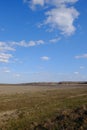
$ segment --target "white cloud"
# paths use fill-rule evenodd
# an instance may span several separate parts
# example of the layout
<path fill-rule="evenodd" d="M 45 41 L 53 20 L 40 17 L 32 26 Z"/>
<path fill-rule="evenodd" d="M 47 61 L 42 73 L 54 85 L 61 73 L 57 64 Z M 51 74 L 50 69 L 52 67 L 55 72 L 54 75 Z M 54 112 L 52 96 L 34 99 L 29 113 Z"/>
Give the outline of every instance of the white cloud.
<path fill-rule="evenodd" d="M 45 2 L 44 0 L 32 0 L 32 4 L 34 5 L 38 5 L 43 6 Z"/>
<path fill-rule="evenodd" d="M 15 51 L 15 48 L 11 47 L 8 42 L 4 42 L 0 41 L 0 51 L 4 52 L 3 51 L 5 52 L 6 51 Z"/>
<path fill-rule="evenodd" d="M 15 51 L 15 48 L 8 42 L 6 42 L 0 41 L 0 62 L 4 63 L 8 63 L 10 59 L 11 57 L 12 59 L 12 54 L 8 53 L 10 51 Z"/>
<path fill-rule="evenodd" d="M 47 4 L 47 5 L 51 5 L 58 6 L 62 4 L 65 4 L 63 5 L 68 4 L 73 4 L 77 2 L 79 0 L 29 0 L 31 1 L 27 0 L 22 0 L 25 2 L 23 3 L 28 3 L 31 8 L 37 5 L 43 6 Z"/>
<path fill-rule="evenodd" d="M 42 59 L 40 60 L 46 61 L 50 60 L 50 57 L 46 56 L 44 56 L 40 58 Z"/>
<path fill-rule="evenodd" d="M 37 5 L 42 6 L 44 6 L 45 2 L 44 0 L 29 0 L 31 1 L 27 0 L 23 0 L 25 4 L 26 3 L 30 5 L 29 6 L 33 11 Z"/>
<path fill-rule="evenodd" d="M 30 41 L 28 44 L 28 46 L 34 46 L 44 44 L 44 41 L 43 40 L 40 40 L 36 41 Z"/>
<path fill-rule="evenodd" d="M 36 46 L 36 42 L 34 41 L 28 41 L 30 42 L 26 45 L 29 46 Z"/>
<path fill-rule="evenodd" d="M 43 40 L 40 40 L 36 41 L 37 45 L 44 44 L 44 41 Z"/>
<path fill-rule="evenodd" d="M 65 34 L 70 35 L 74 33 L 76 29 L 74 25 L 73 24 L 75 19 L 78 18 L 79 13 L 77 11 L 74 7 L 68 8 L 64 6 L 61 6 L 63 7 L 53 9 L 47 12 L 46 13 L 47 19 L 45 20 L 45 24 L 49 24 L 50 25 L 52 29 L 58 29 L 63 33 L 61 34 Z"/>
<path fill-rule="evenodd" d="M 10 58 L 12 58 L 12 55 L 10 54 L 4 53 L 0 53 L 0 62 L 7 63 L 9 62 Z"/>
<path fill-rule="evenodd" d="M 84 66 L 80 66 L 80 69 L 84 69 L 85 67 Z"/>
<path fill-rule="evenodd" d="M 51 39 L 48 41 L 51 43 L 55 43 L 61 40 L 61 38 L 59 37 Z"/>
<path fill-rule="evenodd" d="M 78 75 L 80 73 L 78 72 L 74 72 L 75 75 Z"/>
<path fill-rule="evenodd" d="M 7 73 L 10 73 L 10 70 L 6 70 L 3 72 Z"/>
<path fill-rule="evenodd" d="M 18 78 L 22 75 L 19 74 L 14 74 L 14 77 Z"/>
<path fill-rule="evenodd" d="M 42 40 L 35 40 L 37 41 L 32 40 L 27 42 L 24 40 L 17 42 L 16 41 L 12 41 L 6 42 L 0 41 L 0 62 L 4 63 L 8 63 L 12 57 L 13 57 L 11 52 L 9 51 L 16 51 L 15 47 L 17 46 L 26 47 L 31 47 L 44 44 L 45 42 Z M 13 60 L 14 62 L 14 59 Z"/>
<path fill-rule="evenodd" d="M 79 55 L 75 56 L 76 59 L 87 58 L 87 54 L 82 54 L 84 55 Z"/>
<path fill-rule="evenodd" d="M 41 5 L 39 6 L 43 7 L 45 6 L 50 7 L 48 11 L 45 11 L 46 19 L 45 19 L 43 24 L 40 25 L 49 25 L 51 30 L 55 30 L 54 29 L 60 30 L 61 34 L 68 35 L 68 36 L 73 34 L 76 30 L 76 28 L 74 24 L 75 19 L 77 19 L 79 15 L 79 12 L 71 5 L 74 4 L 79 0 L 31 0 L 31 2 L 30 2 L 27 0 L 25 1 L 29 4 L 30 8 L 34 9 L 37 5 Z"/>
<path fill-rule="evenodd" d="M 11 72 L 9 68 L 7 67 L 2 67 L 1 69 L 0 67 L 0 71 L 4 73 L 10 73 Z"/>
<path fill-rule="evenodd" d="M 48 3 L 58 7 L 59 6 L 62 4 L 62 5 L 69 4 L 73 4 L 77 2 L 79 0 L 47 0 L 46 3 Z M 44 1 L 45 1 L 46 0 L 44 0 Z"/>
<path fill-rule="evenodd" d="M 25 47 L 29 47 L 39 45 L 44 44 L 44 41 L 42 40 L 36 40 L 38 41 L 31 40 L 27 42 L 25 40 L 21 40 L 23 41 L 15 42 L 16 41 L 10 42 L 14 45 Z"/>
<path fill-rule="evenodd" d="M 14 64 L 15 60 L 14 58 L 13 60 L 13 54 L 9 51 L 16 51 L 15 48 L 16 46 L 27 47 L 31 47 L 39 45 L 44 44 L 44 41 L 42 40 L 32 41 L 34 40 L 26 42 L 25 40 L 21 40 L 23 41 L 15 42 L 17 41 L 12 41 L 6 42 L 0 41 L 0 63 L 9 63 L 10 61 L 10 59 L 12 59 Z M 19 63 L 22 63 L 20 60 Z M 6 72 L 9 72 L 7 69 Z"/>
<path fill-rule="evenodd" d="M 5 47 L 0 47 L 0 51 L 15 51 L 15 49 L 11 47 L 7 46 L 3 46 Z"/>
<path fill-rule="evenodd" d="M 36 42 L 35 41 L 31 41 L 27 42 L 24 40 L 17 42 L 13 42 L 14 45 L 25 47 L 35 46 L 36 44 Z"/>
<path fill-rule="evenodd" d="M 5 73 L 10 73 L 11 71 L 7 68 L 6 67 L 1 70 Z"/>
<path fill-rule="evenodd" d="M 15 51 L 15 46 L 29 47 L 32 46 L 40 45 L 46 43 L 42 40 L 35 40 L 37 41 L 31 40 L 27 42 L 24 40 L 17 42 L 16 41 L 12 41 L 6 42 L 0 41 L 0 51 L 4 52 L 9 51 Z"/>

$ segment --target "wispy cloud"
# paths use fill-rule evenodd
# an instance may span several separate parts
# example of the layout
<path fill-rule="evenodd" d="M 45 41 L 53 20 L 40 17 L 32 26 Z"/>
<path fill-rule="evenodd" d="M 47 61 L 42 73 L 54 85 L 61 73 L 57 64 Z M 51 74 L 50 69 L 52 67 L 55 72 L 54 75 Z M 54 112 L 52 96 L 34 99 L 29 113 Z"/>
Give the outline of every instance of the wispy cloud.
<path fill-rule="evenodd" d="M 46 6 L 49 7 L 50 7 L 50 9 L 48 8 L 47 12 L 46 10 L 45 13 L 46 18 L 43 23 L 43 24 L 40 25 L 49 25 L 50 29 L 52 30 L 57 29 L 61 31 L 61 34 L 67 35 L 71 35 L 75 32 L 76 28 L 74 25 L 75 18 L 76 19 L 77 19 L 79 15 L 79 13 L 75 8 L 73 5 L 74 4 L 79 0 L 32 0 L 30 1 L 26 0 L 25 2 L 29 4 L 29 7 L 32 9 L 36 9 L 34 8 L 38 5 L 42 7 Z"/>
<path fill-rule="evenodd" d="M 10 70 L 6 70 L 3 72 L 7 73 L 10 73 Z"/>
<path fill-rule="evenodd" d="M 79 55 L 75 56 L 76 59 L 87 58 L 87 54 L 81 54 L 83 55 Z"/>
<path fill-rule="evenodd" d="M 2 72 L 6 73 L 10 73 L 11 72 L 10 69 L 6 68 L 8 67 L 3 67 L 5 68 L 2 68 Z"/>
<path fill-rule="evenodd" d="M 51 43 L 55 43 L 61 40 L 61 37 L 57 37 L 57 38 L 50 39 L 49 42 Z"/>
<path fill-rule="evenodd" d="M 44 0 L 32 0 L 30 4 L 31 4 L 31 8 L 34 9 L 35 9 L 36 4 L 37 5 L 44 6 L 45 2 Z"/>
<path fill-rule="evenodd" d="M 29 0 L 31 1 L 27 0 L 22 0 L 25 2 L 23 3 L 28 3 L 30 7 L 35 7 L 37 5 L 43 6 L 48 5 L 52 5 L 53 7 L 53 5 L 57 7 L 61 5 L 62 3 L 62 5 L 69 4 L 73 4 L 77 2 L 79 0 Z"/>
<path fill-rule="evenodd" d="M 32 46 L 41 45 L 45 43 L 44 40 L 40 40 L 42 39 L 38 40 L 35 40 L 37 41 L 31 40 L 27 42 L 25 40 L 17 41 L 12 41 L 6 42 L 0 41 L 0 51 L 15 51 L 15 46 L 29 47 Z"/>
<path fill-rule="evenodd" d="M 10 58 L 12 58 L 12 55 L 10 54 L 4 53 L 0 53 L 0 62 L 7 63 L 9 62 Z"/>
<path fill-rule="evenodd" d="M 13 53 L 11 52 L 16 51 L 15 47 L 16 49 L 16 46 L 26 47 L 24 48 L 29 47 L 31 47 L 38 46 L 46 43 L 44 41 L 40 39 L 41 40 L 35 40 L 37 41 L 31 40 L 27 42 L 25 40 L 19 41 L 7 41 L 9 42 L 0 41 L 0 62 L 9 63 L 10 59 L 13 57 Z M 14 62 L 14 59 L 13 60 Z"/>
<path fill-rule="evenodd" d="M 85 67 L 84 66 L 80 66 L 80 69 L 85 69 Z"/>
<path fill-rule="evenodd" d="M 13 57 L 11 53 L 9 52 L 11 51 L 15 51 L 15 48 L 8 42 L 6 42 L 0 41 L 0 62 L 5 63 L 9 63 L 10 59 Z"/>
<path fill-rule="evenodd" d="M 46 61 L 50 60 L 50 57 L 46 56 L 42 56 L 41 59 L 41 60 Z"/>
<path fill-rule="evenodd" d="M 19 78 L 21 75 L 17 73 L 15 74 L 14 75 L 15 78 Z"/>
<path fill-rule="evenodd" d="M 14 48 L 7 42 L 0 41 L 0 50 L 1 52 L 5 51 L 3 52 L 10 51 L 15 51 L 15 48 Z"/>
<path fill-rule="evenodd" d="M 77 71 L 73 73 L 76 75 L 78 75 L 80 73 Z"/>

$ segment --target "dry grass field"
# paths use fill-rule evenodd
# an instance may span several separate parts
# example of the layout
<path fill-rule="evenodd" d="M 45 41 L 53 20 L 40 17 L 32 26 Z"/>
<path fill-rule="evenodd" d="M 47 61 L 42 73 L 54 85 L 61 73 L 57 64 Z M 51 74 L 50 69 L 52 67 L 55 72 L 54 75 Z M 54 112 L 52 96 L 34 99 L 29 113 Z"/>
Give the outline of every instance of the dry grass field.
<path fill-rule="evenodd" d="M 86 130 L 87 128 L 86 123 L 87 125 L 87 108 L 86 110 L 87 102 L 87 85 L 85 84 L 44 84 L 23 84 L 19 85 L 0 85 L 0 130 L 75 130 Z"/>

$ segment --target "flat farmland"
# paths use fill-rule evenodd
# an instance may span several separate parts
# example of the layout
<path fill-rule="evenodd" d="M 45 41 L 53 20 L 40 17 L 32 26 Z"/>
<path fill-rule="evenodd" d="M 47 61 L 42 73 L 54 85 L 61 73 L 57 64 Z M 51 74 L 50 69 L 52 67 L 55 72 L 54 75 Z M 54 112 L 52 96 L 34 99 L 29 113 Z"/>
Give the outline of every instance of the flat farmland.
<path fill-rule="evenodd" d="M 62 130 L 65 125 L 63 126 L 59 123 L 61 122 L 53 123 L 56 121 L 54 121 L 60 113 L 71 113 L 75 114 L 75 110 L 78 109 L 78 111 L 86 111 L 87 101 L 87 85 L 85 84 L 70 84 L 66 85 L 62 84 L 40 84 L 36 83 L 38 84 L 30 84 L 10 85 L 0 85 L 0 130 L 45 130 Z M 77 129 L 78 130 L 84 130 L 85 127 L 86 129 L 85 122 L 83 126 L 82 126 L 81 122 Z M 73 125 L 73 120 L 72 122 L 73 126 L 71 126 L 72 129 L 70 130 L 74 130 L 74 128 L 75 122 Z M 87 124 L 86 120 L 86 116 L 82 115 L 84 119 L 85 116 L 85 121 Z M 67 121 L 67 123 L 65 122 L 66 125 L 68 122 L 68 115 L 66 119 Z M 64 130 L 68 130 L 70 128 L 66 127 Z M 62 125 L 64 123 L 65 119 L 64 117 Z"/>

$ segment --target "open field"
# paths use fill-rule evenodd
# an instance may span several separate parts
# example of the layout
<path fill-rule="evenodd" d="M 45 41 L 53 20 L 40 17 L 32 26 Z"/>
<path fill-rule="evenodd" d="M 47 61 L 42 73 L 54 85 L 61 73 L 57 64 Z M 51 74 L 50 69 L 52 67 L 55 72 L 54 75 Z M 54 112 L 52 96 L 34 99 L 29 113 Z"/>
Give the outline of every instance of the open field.
<path fill-rule="evenodd" d="M 58 115 L 62 116 L 63 117 L 63 113 L 68 114 L 71 114 L 73 118 L 75 117 L 75 119 L 83 117 L 85 121 L 84 125 L 83 127 L 80 120 L 80 125 L 75 126 L 76 128 L 78 126 L 79 127 L 75 129 L 78 130 L 83 130 L 87 129 L 87 128 L 85 124 L 87 124 L 87 108 L 86 110 L 87 102 L 87 85 L 85 84 L 71 84 L 73 85 L 67 84 L 36 84 L 30 85 L 23 84 L 19 85 L 0 85 L 0 130 L 63 130 L 63 129 L 64 126 L 61 126 L 61 124 L 57 119 Z M 74 126 L 72 126 L 65 128 L 64 129 L 65 130 L 74 130 L 75 121 L 74 123 L 72 120 L 73 123 L 70 124 Z M 68 120 L 68 116 L 64 116 L 65 117 L 62 124 L 65 123 L 66 125 L 65 118 L 68 124 L 71 118 L 70 116 Z M 76 116 L 75 115 L 75 111 L 78 109 L 77 113 Z M 83 112 L 83 110 L 86 114 L 84 116 Z M 79 115 L 79 111 L 82 114 L 80 115 Z M 56 123 L 54 123 L 55 121 L 56 119 Z"/>

